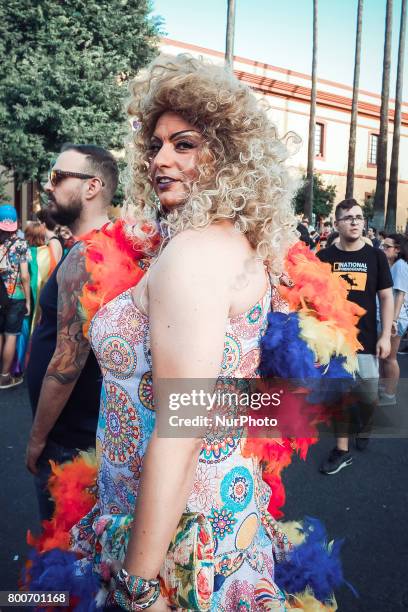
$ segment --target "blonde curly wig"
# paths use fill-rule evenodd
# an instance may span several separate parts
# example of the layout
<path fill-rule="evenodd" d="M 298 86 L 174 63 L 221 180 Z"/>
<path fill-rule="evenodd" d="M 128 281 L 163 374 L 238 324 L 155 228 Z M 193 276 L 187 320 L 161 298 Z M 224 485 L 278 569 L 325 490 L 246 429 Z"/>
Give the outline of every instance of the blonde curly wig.
<path fill-rule="evenodd" d="M 288 156 L 287 148 L 278 137 L 276 127 L 268 118 L 264 103 L 258 100 L 248 87 L 240 81 L 228 70 L 183 54 L 175 57 L 160 56 L 139 76 L 130 85 L 131 96 L 127 108 L 128 115 L 138 123 L 127 146 L 128 166 L 125 182 L 126 196 L 125 215 L 130 213 L 137 219 L 155 219 L 158 213 L 157 201 L 149 180 L 149 144 L 158 119 L 166 110 L 178 113 L 202 133 L 204 141 L 200 151 L 197 176 L 183 205 L 168 212 L 162 223 L 167 226 L 167 235 L 172 236 L 188 228 L 201 229 L 218 220 L 230 219 L 241 232 L 245 234 L 259 257 L 267 263 L 274 274 L 279 274 L 282 269 L 283 258 L 289 246 L 297 239 L 295 219 L 291 203 L 294 185 L 284 161 Z"/>

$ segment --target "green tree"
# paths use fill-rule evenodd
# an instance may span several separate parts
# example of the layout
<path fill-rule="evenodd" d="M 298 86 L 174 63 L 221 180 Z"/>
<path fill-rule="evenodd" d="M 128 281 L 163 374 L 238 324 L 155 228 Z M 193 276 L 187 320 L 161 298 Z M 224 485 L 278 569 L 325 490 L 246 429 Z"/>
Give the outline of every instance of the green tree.
<path fill-rule="evenodd" d="M 6 186 L 9 180 L 9 179 L 6 172 L 0 170 L 0 205 L 6 203 L 10 203 L 10 197 L 7 191 Z"/>
<path fill-rule="evenodd" d="M 323 180 L 319 174 L 313 174 L 313 212 L 318 220 L 328 216 L 332 211 L 333 205 L 336 195 L 336 185 L 325 185 Z M 302 185 L 295 195 L 295 212 L 299 214 L 303 213 L 307 195 L 308 183 L 307 175 L 304 175 Z"/>
<path fill-rule="evenodd" d="M 124 98 L 127 92 L 126 82 L 155 55 L 162 20 L 155 20 L 148 15 L 151 9 L 149 0 L 44 0 L 33 2 L 29 0 L 10 0 L 0 3 L 0 60 L 3 75 L 0 79 L 0 163 L 13 173 L 18 184 L 24 181 L 37 179 L 47 170 L 50 160 L 64 142 L 92 143 L 111 149 L 122 148 L 125 127 Z"/>

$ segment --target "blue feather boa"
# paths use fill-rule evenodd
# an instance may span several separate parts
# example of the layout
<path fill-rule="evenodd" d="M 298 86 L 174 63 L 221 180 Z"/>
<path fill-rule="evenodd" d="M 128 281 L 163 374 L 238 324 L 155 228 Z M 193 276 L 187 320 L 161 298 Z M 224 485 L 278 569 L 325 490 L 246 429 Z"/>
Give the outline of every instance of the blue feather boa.
<path fill-rule="evenodd" d="M 56 548 L 41 554 L 34 552 L 30 555 L 32 565 L 29 570 L 31 579 L 30 584 L 30 591 L 68 591 L 71 598 L 78 598 L 78 603 L 75 608 L 75 612 L 93 612 L 97 610 L 95 600 L 95 596 L 100 587 L 100 580 L 92 573 L 92 564 L 89 563 L 83 573 L 79 571 L 77 557 L 75 553 L 64 551 Z"/>
<path fill-rule="evenodd" d="M 326 530 L 319 520 L 309 517 L 305 517 L 302 530 L 306 536 L 306 540 L 301 544 L 293 549 L 285 561 L 275 564 L 275 582 L 282 590 L 289 594 L 296 594 L 304 592 L 307 587 L 313 590 L 314 596 L 323 603 L 330 601 L 333 591 L 344 584 L 350 587 L 356 596 L 357 595 L 354 589 L 344 579 L 341 565 L 340 550 L 344 540 L 338 541 L 329 546 L 327 542 Z"/>

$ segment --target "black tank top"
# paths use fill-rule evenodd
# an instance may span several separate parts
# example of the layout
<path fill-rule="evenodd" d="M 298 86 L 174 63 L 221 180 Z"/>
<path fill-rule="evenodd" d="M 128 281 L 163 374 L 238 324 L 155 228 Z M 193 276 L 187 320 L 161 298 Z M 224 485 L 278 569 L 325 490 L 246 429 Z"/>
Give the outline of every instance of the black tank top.
<path fill-rule="evenodd" d="M 67 403 L 49 435 L 50 440 L 67 448 L 78 448 L 82 450 L 95 446 L 95 436 L 98 417 L 102 375 L 92 350 Z M 64 257 L 55 269 L 41 292 L 39 301 L 42 313 L 40 322 L 33 333 L 29 361 L 26 372 L 26 377 L 33 414 L 35 414 L 42 384 L 46 371 L 56 348 L 57 334 L 57 312 L 58 294 L 57 273 Z"/>

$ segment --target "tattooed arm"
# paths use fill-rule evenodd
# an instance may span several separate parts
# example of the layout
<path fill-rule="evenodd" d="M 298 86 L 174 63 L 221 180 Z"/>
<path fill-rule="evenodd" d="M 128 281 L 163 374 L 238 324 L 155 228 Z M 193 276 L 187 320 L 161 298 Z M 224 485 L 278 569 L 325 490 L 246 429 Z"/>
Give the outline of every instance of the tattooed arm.
<path fill-rule="evenodd" d="M 85 259 L 82 244 L 77 244 L 71 251 L 62 264 L 57 274 L 58 290 L 58 320 L 56 349 L 47 369 L 43 382 L 27 449 L 26 460 L 27 467 L 32 473 L 36 473 L 36 463 L 46 444 L 48 435 L 62 412 L 81 373 L 90 351 L 90 346 L 82 331 L 83 319 L 79 298 L 84 284 L 88 279 L 88 274 L 85 267 Z"/>

